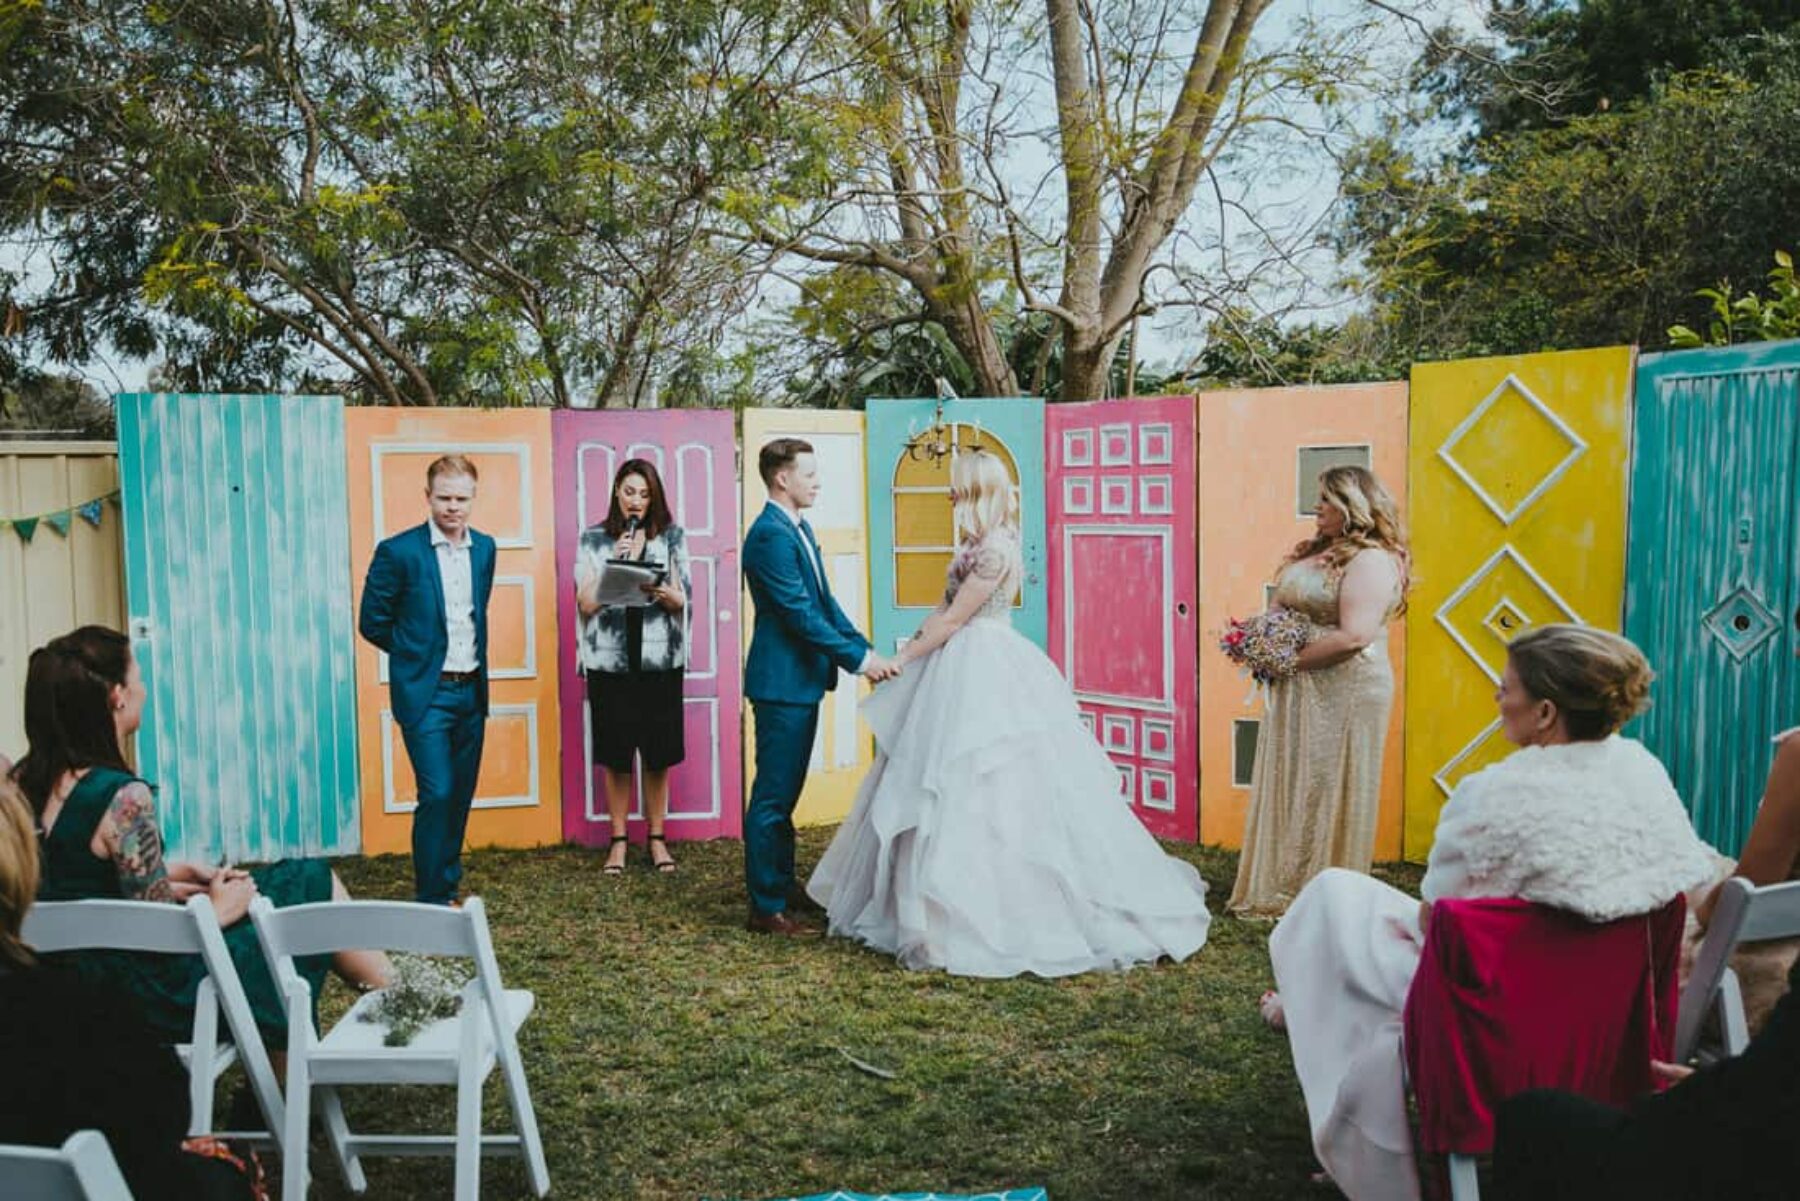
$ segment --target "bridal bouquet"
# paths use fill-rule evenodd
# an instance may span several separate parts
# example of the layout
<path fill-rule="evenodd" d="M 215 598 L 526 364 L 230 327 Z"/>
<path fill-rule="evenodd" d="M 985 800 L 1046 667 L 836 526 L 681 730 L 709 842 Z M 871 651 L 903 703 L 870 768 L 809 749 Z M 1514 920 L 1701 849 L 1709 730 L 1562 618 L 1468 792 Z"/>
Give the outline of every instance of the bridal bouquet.
<path fill-rule="evenodd" d="M 1314 638 L 1315 626 L 1305 615 L 1292 610 L 1273 608 L 1266 612 L 1243 620 L 1229 619 L 1227 631 L 1219 638 L 1220 649 L 1258 682 L 1265 684 L 1290 677 L 1295 673 L 1299 652 Z"/>

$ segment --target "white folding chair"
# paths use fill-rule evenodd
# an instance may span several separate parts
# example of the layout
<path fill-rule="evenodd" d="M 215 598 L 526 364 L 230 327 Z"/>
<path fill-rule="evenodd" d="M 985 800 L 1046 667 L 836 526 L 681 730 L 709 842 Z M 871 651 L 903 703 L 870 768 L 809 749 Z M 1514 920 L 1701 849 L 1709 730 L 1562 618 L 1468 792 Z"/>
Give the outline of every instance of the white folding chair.
<path fill-rule="evenodd" d="M 33 1201 L 131 1201 L 131 1194 L 103 1135 L 91 1129 L 73 1133 L 59 1148 L 10 1145 L 0 1145 L 0 1197 Z"/>
<path fill-rule="evenodd" d="M 455 1155 L 455 1198 L 476 1201 L 478 1190 L 481 1154 L 522 1154 L 531 1185 L 540 1198 L 549 1191 L 549 1174 L 515 1034 L 535 1005 L 531 991 L 503 989 L 483 906 L 478 898 L 469 898 L 460 909 L 404 902 L 354 901 L 308 904 L 278 909 L 261 897 L 251 905 L 252 919 L 288 1004 L 287 1133 L 283 1180 L 283 1201 L 303 1201 L 308 1184 L 306 1135 L 310 1100 L 316 1095 L 329 1138 L 347 1183 L 357 1193 L 367 1189 L 361 1156 Z M 322 1037 L 312 1029 L 310 990 L 294 968 L 294 957 L 358 949 L 472 959 L 476 971 L 462 993 L 458 1015 L 426 1026 L 407 1046 L 386 1047 L 381 1024 L 362 1020 L 380 993 L 366 994 Z M 453 1084 L 457 1090 L 455 1135 L 361 1135 L 350 1132 L 337 1089 L 348 1084 Z M 481 1088 L 498 1060 L 514 1121 L 515 1134 L 483 1135 L 480 1128 Z"/>
<path fill-rule="evenodd" d="M 1699 1054 L 1704 1060 L 1739 1055 L 1749 1043 L 1749 1036 L 1739 981 L 1729 962 L 1738 944 L 1800 935 L 1800 881 L 1781 883 L 1757 888 L 1738 876 L 1722 883 L 1713 913 L 1681 997 L 1674 1054 L 1678 1062 L 1685 1062 Z M 1718 1013 L 1721 1046 L 1701 1048 L 1700 1043 L 1709 1016 Z"/>
<path fill-rule="evenodd" d="M 209 897 L 201 893 L 182 906 L 160 902 L 100 899 L 37 903 L 28 910 L 23 927 L 23 940 L 41 953 L 102 949 L 199 956 L 208 972 L 197 992 L 191 1040 L 174 1046 L 190 1078 L 190 1135 L 225 1135 L 280 1149 L 286 1114 L 276 1077 Z M 216 1081 L 235 1063 L 241 1063 L 269 1128 L 265 1131 L 225 1131 L 213 1129 Z M 220 1045 L 219 1017 L 222 1008 L 230 1042 Z"/>

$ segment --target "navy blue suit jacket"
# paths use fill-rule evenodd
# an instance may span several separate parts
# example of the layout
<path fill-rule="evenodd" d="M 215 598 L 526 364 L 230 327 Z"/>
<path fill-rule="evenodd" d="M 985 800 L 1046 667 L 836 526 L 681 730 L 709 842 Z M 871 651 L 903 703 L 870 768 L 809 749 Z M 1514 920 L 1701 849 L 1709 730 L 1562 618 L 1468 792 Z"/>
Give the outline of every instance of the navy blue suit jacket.
<path fill-rule="evenodd" d="M 779 506 L 770 501 L 745 538 L 741 563 L 755 608 L 753 635 L 744 675 L 744 694 L 749 700 L 802 704 L 818 704 L 826 691 L 836 688 L 838 668 L 855 673 L 871 646 L 843 612 L 814 568 L 803 533 Z"/>
<path fill-rule="evenodd" d="M 390 703 L 396 720 L 405 728 L 425 717 L 446 658 L 448 640 L 442 578 L 427 522 L 382 540 L 377 547 L 365 580 L 358 625 L 362 637 L 389 654 Z M 488 710 L 488 604 L 494 581 L 497 548 L 492 537 L 470 529 L 471 559 L 479 702 L 484 716 Z"/>

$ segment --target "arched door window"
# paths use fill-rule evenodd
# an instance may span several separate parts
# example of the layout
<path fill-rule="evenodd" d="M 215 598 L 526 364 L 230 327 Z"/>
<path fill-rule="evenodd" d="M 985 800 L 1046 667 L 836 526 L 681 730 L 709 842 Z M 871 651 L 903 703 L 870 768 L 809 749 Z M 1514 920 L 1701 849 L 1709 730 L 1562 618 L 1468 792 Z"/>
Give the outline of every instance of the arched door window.
<path fill-rule="evenodd" d="M 961 423 L 948 426 L 950 454 L 941 458 L 918 460 L 903 453 L 898 456 L 892 475 L 894 604 L 904 607 L 934 608 L 942 599 L 947 571 L 962 532 L 954 528 L 953 507 L 949 498 L 952 461 L 968 447 L 976 446 L 998 457 L 1008 473 L 1017 501 L 1019 473 L 1012 451 L 990 432 Z M 1015 608 L 1022 604 L 1020 596 L 1014 597 Z"/>

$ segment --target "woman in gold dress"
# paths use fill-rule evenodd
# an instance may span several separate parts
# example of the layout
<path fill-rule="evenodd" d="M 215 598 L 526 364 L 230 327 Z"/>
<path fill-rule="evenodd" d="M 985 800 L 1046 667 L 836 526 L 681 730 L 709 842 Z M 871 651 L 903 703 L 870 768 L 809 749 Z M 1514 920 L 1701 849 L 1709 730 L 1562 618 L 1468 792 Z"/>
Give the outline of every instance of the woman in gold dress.
<path fill-rule="evenodd" d="M 1364 468 L 1347 466 L 1330 469 L 1321 476 L 1314 537 L 1293 548 L 1278 573 L 1272 604 L 1308 616 L 1322 631 L 1299 655 L 1295 675 L 1271 685 L 1253 769 L 1252 791 L 1238 873 L 1228 909 L 1243 916 L 1278 917 L 1307 882 L 1329 866 L 1367 872 L 1372 862 L 1386 733 L 1395 685 L 1386 645 L 1386 626 L 1402 611 L 1409 578 L 1409 553 L 1394 501 L 1378 479 Z"/>

